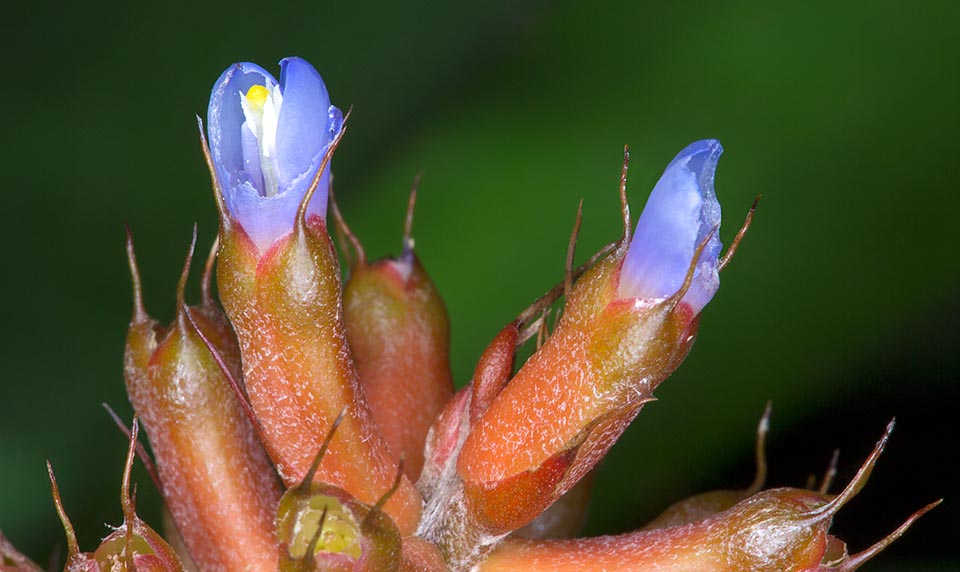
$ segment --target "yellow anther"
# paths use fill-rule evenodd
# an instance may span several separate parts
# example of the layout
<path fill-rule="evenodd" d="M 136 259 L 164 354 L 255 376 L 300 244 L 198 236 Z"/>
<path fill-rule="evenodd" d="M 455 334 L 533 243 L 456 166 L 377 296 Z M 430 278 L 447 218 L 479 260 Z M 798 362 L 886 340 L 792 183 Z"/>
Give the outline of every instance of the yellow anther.
<path fill-rule="evenodd" d="M 257 84 L 252 86 L 247 92 L 245 97 L 248 105 L 262 113 L 263 108 L 266 101 L 270 94 L 270 90 L 265 86 Z"/>

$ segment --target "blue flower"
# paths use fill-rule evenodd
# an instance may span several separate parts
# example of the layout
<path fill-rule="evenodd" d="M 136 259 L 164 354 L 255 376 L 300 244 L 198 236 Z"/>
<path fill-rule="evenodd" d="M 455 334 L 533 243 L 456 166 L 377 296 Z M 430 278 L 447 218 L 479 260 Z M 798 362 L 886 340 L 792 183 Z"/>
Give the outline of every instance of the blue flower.
<path fill-rule="evenodd" d="M 678 154 L 668 166 L 654 188 L 639 219 L 622 268 L 619 287 L 619 296 L 646 299 L 665 299 L 675 294 L 681 289 L 699 245 L 707 241 L 697 261 L 692 282 L 680 302 L 689 306 L 695 316 L 709 302 L 719 287 L 719 257 L 722 246 L 718 234 L 721 218 L 721 209 L 714 192 L 714 179 L 716 167 L 723 149 L 717 140 L 701 140 L 691 144 Z"/>
<path fill-rule="evenodd" d="M 267 249 L 276 239 L 292 229 L 300 202 L 310 186 L 331 143 L 342 128 L 343 118 L 341 111 L 332 105 L 323 80 L 311 64 L 300 58 L 290 57 L 280 61 L 281 71 L 279 84 L 265 69 L 251 63 L 238 63 L 225 70 L 213 87 L 208 110 L 208 134 L 212 159 L 225 204 L 231 216 L 239 223 L 261 252 Z M 325 218 L 327 205 L 330 171 L 327 167 L 307 209 L 307 216 L 315 215 Z"/>

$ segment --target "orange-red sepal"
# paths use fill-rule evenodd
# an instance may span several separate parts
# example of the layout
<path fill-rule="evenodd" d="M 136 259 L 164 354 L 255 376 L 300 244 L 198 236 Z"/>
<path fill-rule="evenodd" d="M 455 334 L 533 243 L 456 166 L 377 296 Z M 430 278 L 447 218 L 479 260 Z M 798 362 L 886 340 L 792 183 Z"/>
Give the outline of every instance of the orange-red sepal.
<path fill-rule="evenodd" d="M 624 251 L 621 247 L 582 276 L 567 299 L 564 315 L 548 341 L 529 359 L 482 413 L 465 440 L 456 468 L 468 489 L 484 495 L 520 475 L 537 474 L 546 461 L 568 451 L 576 451 L 576 457 L 538 505 L 544 508 L 569 489 L 598 462 L 646 402 L 652 399 L 652 391 L 676 368 L 688 352 L 696 330 L 696 321 L 685 308 L 668 300 L 654 301 L 617 298 L 617 287 Z M 528 513 L 515 506 L 511 513 Z M 505 517 L 502 524 L 519 522 Z M 517 497 L 513 503 L 528 502 Z"/>
<path fill-rule="evenodd" d="M 295 485 L 305 476 L 333 421 L 346 409 L 346 414 L 315 479 L 339 486 L 360 500 L 372 505 L 394 480 L 396 463 L 375 423 L 363 396 L 349 349 L 343 319 L 339 264 L 323 220 L 313 216 L 308 222 L 298 223 L 261 255 L 235 221 L 221 221 L 221 250 L 218 260 L 218 285 L 224 307 L 236 332 L 242 354 L 245 384 L 252 406 L 262 427 L 267 449 L 287 487 Z M 405 478 L 385 508 L 403 533 L 412 533 L 418 523 L 422 500 L 410 481 Z"/>
<path fill-rule="evenodd" d="M 344 319 L 350 346 L 367 402 L 382 434 L 396 457 L 404 454 L 406 474 L 413 480 L 419 477 L 423 464 L 424 440 L 432 422 L 454 392 L 449 363 L 449 322 L 442 299 L 415 254 L 411 252 L 396 259 L 384 259 L 371 264 L 361 261 L 353 269 L 344 291 Z"/>

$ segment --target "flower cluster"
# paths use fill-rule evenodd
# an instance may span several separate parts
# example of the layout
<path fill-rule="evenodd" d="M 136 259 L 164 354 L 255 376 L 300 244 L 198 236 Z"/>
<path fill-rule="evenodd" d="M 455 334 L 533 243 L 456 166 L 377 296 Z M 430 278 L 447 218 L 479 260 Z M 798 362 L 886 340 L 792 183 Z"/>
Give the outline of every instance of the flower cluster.
<path fill-rule="evenodd" d="M 722 147 L 717 140 L 696 141 L 683 149 L 662 173 L 634 229 L 626 199 L 627 152 L 621 177 L 623 236 L 576 269 L 571 263 L 580 220 L 571 241 L 565 279 L 504 326 L 482 353 L 470 382 L 456 391 L 449 366 L 449 325 L 443 301 L 415 253 L 408 223 L 402 256 L 370 262 L 331 200 L 331 159 L 347 127 L 316 69 L 300 58 L 283 59 L 279 81 L 254 63 L 234 64 L 221 75 L 211 94 L 204 147 L 212 177 L 221 231 L 204 270 L 201 304 L 189 306 L 184 298 L 193 252 L 192 244 L 178 287 L 176 319 L 166 327 L 151 318 L 144 307 L 132 238 L 127 241 L 135 298 L 125 354 L 125 381 L 135 412 L 122 490 L 124 521 L 93 553 L 81 552 L 50 472 L 56 503 L 68 537 L 67 572 L 211 572 L 578 571 L 587 570 L 735 572 L 853 571 L 904 532 L 931 504 L 878 544 L 854 555 L 829 532 L 832 516 L 863 487 L 888 438 L 892 424 L 851 483 L 833 496 L 829 477 L 815 490 L 763 489 L 765 414 L 758 433 L 758 478 L 746 491 L 713 491 L 681 501 L 640 531 L 612 537 L 576 539 L 590 496 L 593 469 L 693 347 L 701 313 L 719 289 L 719 277 L 748 227 L 753 211 L 723 256 L 720 238 L 721 209 L 713 186 Z M 164 538 L 136 516 L 129 478 L 142 422 L 155 457 L 142 456 L 162 494 L 168 515 Z M 26 572 L 38 569 L 0 536 L 0 569 Z M 345 280 L 328 226 L 328 209 L 343 239 L 339 245 L 351 266 Z M 517 364 L 517 349 L 536 336 L 536 348 L 526 362 Z M 210 293 L 215 273 L 220 303 Z"/>

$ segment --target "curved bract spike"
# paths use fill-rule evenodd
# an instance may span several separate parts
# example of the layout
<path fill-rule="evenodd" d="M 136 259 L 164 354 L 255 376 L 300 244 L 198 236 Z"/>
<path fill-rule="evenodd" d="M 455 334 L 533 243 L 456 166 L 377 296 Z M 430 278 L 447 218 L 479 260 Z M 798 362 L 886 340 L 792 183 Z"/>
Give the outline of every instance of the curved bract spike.
<path fill-rule="evenodd" d="M 835 497 L 829 502 L 807 512 L 803 519 L 812 524 L 831 518 L 848 502 L 862 490 L 870 476 L 871 472 L 884 449 L 895 426 L 895 418 L 887 424 L 885 432 L 875 446 L 871 453 L 859 469 L 851 481 L 840 494 Z"/>
<path fill-rule="evenodd" d="M 412 230 L 417 193 L 423 173 L 421 172 L 415 176 L 411 187 L 405 219 L 402 243 L 403 251 L 403 256 L 407 257 L 411 256 L 414 249 L 414 240 L 412 236 Z"/>
<path fill-rule="evenodd" d="M 394 493 L 399 489 L 404 474 L 405 456 L 401 455 L 398 465 L 396 476 L 392 485 L 384 494 L 373 506 L 364 518 L 361 524 L 362 529 L 370 523 L 377 513 L 381 512 L 383 507 Z"/>
<path fill-rule="evenodd" d="M 563 295 L 566 280 L 558 283 L 538 298 L 529 306 L 520 313 L 514 321 L 518 329 L 526 325 Z M 602 248 L 587 261 L 573 271 L 573 280 L 577 279 L 598 261 L 612 252 L 621 244 L 617 242 L 609 243 Z M 528 337 L 518 339 L 517 344 L 521 345 L 536 333 L 536 330 L 532 330 Z"/>
<path fill-rule="evenodd" d="M 748 496 L 754 494 L 762 489 L 766 481 L 768 471 L 765 448 L 766 448 L 766 437 L 769 431 L 770 425 L 770 418 L 772 410 L 772 401 L 767 401 L 765 408 L 757 427 L 757 432 L 755 456 L 756 462 L 756 471 L 754 480 L 744 493 Z"/>
<path fill-rule="evenodd" d="M 47 461 L 48 472 L 55 508 L 63 527 L 66 536 L 68 552 L 68 562 L 71 557 L 78 555 L 80 552 L 75 531 L 71 522 L 63 506 L 62 501 L 57 483 L 52 467 L 51 463 Z"/>
<path fill-rule="evenodd" d="M 206 308 L 213 308 L 215 305 L 212 294 L 211 286 L 214 273 L 214 268 L 219 248 L 220 238 L 218 235 L 213 241 L 204 266 L 204 270 L 201 279 L 201 305 Z"/>
<path fill-rule="evenodd" d="M 722 271 L 732 259 L 740 243 L 749 229 L 755 212 L 762 195 L 758 194 L 755 198 L 747 214 L 743 223 L 728 248 L 726 252 L 721 258 L 718 264 L 718 271 Z"/>
<path fill-rule="evenodd" d="M 218 179 L 208 143 L 202 118 L 198 115 L 196 117 L 202 150 L 206 165 L 210 174 L 215 203 L 219 218 L 222 231 L 230 227 L 231 218 L 224 199 L 221 185 Z"/>
<path fill-rule="evenodd" d="M 125 520 L 128 524 L 132 524 L 136 519 L 135 505 L 130 494 L 130 484 L 134 459 L 136 455 L 137 441 L 139 430 L 139 421 L 136 415 L 134 415 L 130 432 L 128 449 L 124 467 L 121 489 L 121 503 Z"/>
<path fill-rule="evenodd" d="M 160 479 L 155 465 L 146 450 L 141 443 L 137 442 L 137 455 L 140 459 L 157 489 L 162 490 Z M 131 437 L 131 432 L 116 412 L 105 402 L 101 404 L 123 435 L 129 440 Z"/>
<path fill-rule="evenodd" d="M 142 290 L 142 283 L 135 252 L 132 232 L 129 225 L 124 225 L 126 236 L 126 250 L 133 292 L 133 310 L 132 321 L 135 323 L 140 323 L 150 320 L 145 308 Z"/>
<path fill-rule="evenodd" d="M 943 499 L 940 499 L 921 508 L 908 517 L 906 521 L 895 530 L 879 541 L 867 549 L 861 552 L 848 557 L 836 570 L 838 572 L 853 572 L 859 568 L 865 563 L 885 549 L 891 544 L 898 539 L 911 527 L 914 522 L 941 503 Z"/>
<path fill-rule="evenodd" d="M 579 202 L 575 222 L 569 239 L 566 260 L 564 287 L 564 293 L 565 299 L 569 299 L 569 295 L 572 289 L 574 279 L 573 274 L 573 265 L 576 248 L 576 244 L 580 230 L 582 221 L 583 199 L 581 198 Z"/>
<path fill-rule="evenodd" d="M 329 192 L 329 199 L 332 212 L 336 227 L 341 234 L 352 246 L 357 257 L 356 264 L 362 266 L 366 264 L 366 257 L 365 250 L 357 236 L 351 230 L 342 214 L 336 201 L 332 183 Z M 343 251 L 348 264 L 353 266 L 347 255 L 347 250 L 343 247 Z"/>
<path fill-rule="evenodd" d="M 825 470 L 821 484 L 818 490 L 819 494 L 824 495 L 828 494 L 830 488 L 836 476 L 840 451 L 839 449 L 835 449 L 833 453 L 826 469 Z"/>
<path fill-rule="evenodd" d="M 307 494 L 322 460 L 340 424 L 344 418 L 347 412 L 347 407 L 345 406 L 334 421 L 313 462 L 297 488 L 302 494 Z"/>
<path fill-rule="evenodd" d="M 621 244 L 629 244 L 632 225 L 626 189 L 628 167 L 629 169 L 630 153 L 629 146 L 624 144 L 623 157 L 623 161 L 620 179 L 619 194 L 623 224 L 623 234 L 621 240 Z"/>
<path fill-rule="evenodd" d="M 719 231 L 719 227 L 713 227 L 705 236 L 695 249 L 693 258 L 691 260 L 683 282 L 678 290 L 668 298 L 671 308 L 675 308 L 682 300 L 689 290 L 693 283 L 700 257 L 709 244 L 714 235 Z"/>
<path fill-rule="evenodd" d="M 132 472 L 132 467 L 136 452 L 137 439 L 139 428 L 139 423 L 135 414 L 132 423 L 128 449 L 123 474 L 121 489 L 121 504 L 124 516 L 124 549 L 123 553 L 126 563 L 127 572 L 135 571 L 133 541 L 134 543 L 134 526 L 137 520 L 135 508 L 135 495 L 131 495 L 130 484 Z"/>
<path fill-rule="evenodd" d="M 197 239 L 197 224 L 194 223 L 191 240 L 179 279 L 177 284 L 176 297 L 177 307 L 181 308 L 185 307 L 185 293 L 196 245 Z"/>
<path fill-rule="evenodd" d="M 330 143 L 328 148 L 324 155 L 319 167 L 310 185 L 301 200 L 296 216 L 296 224 L 301 227 L 306 224 L 306 213 L 311 200 L 319 185 L 325 172 L 328 168 L 333 154 L 338 147 L 348 127 L 348 121 L 352 113 L 352 106 L 343 117 L 342 126 L 338 133 Z"/>

